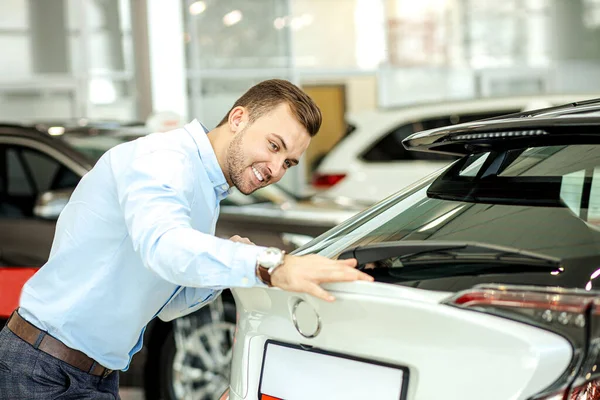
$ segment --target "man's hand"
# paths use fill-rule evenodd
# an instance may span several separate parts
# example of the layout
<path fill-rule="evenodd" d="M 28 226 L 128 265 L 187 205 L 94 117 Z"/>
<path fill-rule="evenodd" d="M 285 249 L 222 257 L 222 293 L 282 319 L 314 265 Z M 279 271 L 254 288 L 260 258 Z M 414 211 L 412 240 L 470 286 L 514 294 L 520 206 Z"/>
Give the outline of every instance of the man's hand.
<path fill-rule="evenodd" d="M 284 263 L 273 271 L 271 278 L 272 285 L 288 291 L 309 293 L 314 296 L 330 302 L 336 300 L 333 296 L 322 288 L 319 284 L 330 282 L 344 282 L 360 280 L 367 281 L 374 281 L 371 276 L 355 269 L 357 263 L 356 259 L 334 260 L 318 255 L 312 255 L 300 256 L 286 255 L 284 259 Z"/>
<path fill-rule="evenodd" d="M 235 235 L 228 239 L 235 242 L 237 242 L 251 245 L 255 245 L 255 243 L 251 242 L 248 238 L 242 237 L 238 235 Z"/>

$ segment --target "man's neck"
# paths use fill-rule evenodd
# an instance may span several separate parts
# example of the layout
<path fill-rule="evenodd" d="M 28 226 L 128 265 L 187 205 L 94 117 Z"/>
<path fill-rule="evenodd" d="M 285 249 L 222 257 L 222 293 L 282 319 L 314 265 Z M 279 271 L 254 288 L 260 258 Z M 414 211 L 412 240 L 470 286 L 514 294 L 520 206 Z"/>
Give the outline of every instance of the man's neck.
<path fill-rule="evenodd" d="M 220 167 L 230 187 L 232 184 L 229 179 L 229 172 L 227 169 L 227 152 L 231 141 L 233 136 L 231 132 L 229 132 L 227 124 L 215 128 L 207 133 L 208 138 L 215 154 Z"/>

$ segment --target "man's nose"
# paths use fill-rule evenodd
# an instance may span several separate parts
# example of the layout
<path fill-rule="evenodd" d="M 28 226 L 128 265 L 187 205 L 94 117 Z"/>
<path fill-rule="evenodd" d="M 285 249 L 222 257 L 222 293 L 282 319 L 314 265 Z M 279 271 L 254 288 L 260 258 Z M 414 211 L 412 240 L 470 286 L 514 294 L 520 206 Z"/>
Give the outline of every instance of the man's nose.
<path fill-rule="evenodd" d="M 272 173 L 272 180 L 277 181 L 282 178 L 285 173 L 285 169 L 283 167 L 283 161 L 278 160 L 274 162 L 274 163 L 270 165 L 270 169 Z"/>

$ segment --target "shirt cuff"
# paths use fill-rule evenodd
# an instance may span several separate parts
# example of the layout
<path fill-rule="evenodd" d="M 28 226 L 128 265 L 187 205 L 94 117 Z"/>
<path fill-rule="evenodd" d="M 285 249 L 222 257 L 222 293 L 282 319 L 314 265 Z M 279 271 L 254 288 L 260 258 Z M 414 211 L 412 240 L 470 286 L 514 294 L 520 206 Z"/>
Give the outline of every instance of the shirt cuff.
<path fill-rule="evenodd" d="M 255 286 L 264 287 L 268 287 L 256 276 L 256 268 L 257 258 L 260 253 L 267 249 L 266 247 L 236 243 L 235 254 L 232 267 L 233 282 L 238 282 L 232 285 L 234 287 L 251 287 Z"/>

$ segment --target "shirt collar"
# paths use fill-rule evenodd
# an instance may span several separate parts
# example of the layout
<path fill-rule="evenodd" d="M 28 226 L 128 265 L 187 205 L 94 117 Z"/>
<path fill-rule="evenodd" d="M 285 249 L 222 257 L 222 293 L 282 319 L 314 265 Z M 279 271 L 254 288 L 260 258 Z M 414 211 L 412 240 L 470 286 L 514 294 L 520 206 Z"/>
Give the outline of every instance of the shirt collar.
<path fill-rule="evenodd" d="M 203 164 L 213 185 L 214 189 L 219 201 L 223 199 L 230 194 L 233 189 L 229 187 L 222 170 L 218 162 L 213 148 L 206 134 L 208 133 L 208 129 L 201 124 L 196 118 L 192 121 L 184 126 L 185 130 L 191 135 L 197 146 L 200 157 Z"/>

